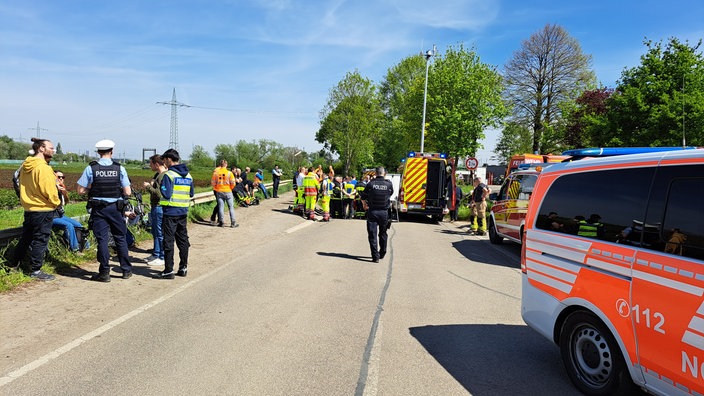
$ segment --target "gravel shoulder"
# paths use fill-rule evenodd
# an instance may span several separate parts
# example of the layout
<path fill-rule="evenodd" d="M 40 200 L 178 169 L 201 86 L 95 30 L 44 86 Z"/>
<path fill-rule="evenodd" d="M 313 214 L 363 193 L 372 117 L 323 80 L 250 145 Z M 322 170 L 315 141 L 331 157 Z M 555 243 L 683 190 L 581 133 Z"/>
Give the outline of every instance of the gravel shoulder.
<path fill-rule="evenodd" d="M 88 263 L 82 267 L 58 274 L 56 280 L 48 282 L 33 282 L 12 292 L 0 295 L 0 332 L 2 339 L 0 346 L 0 372 L 5 375 L 108 323 L 153 301 L 179 287 L 186 285 L 189 280 L 210 272 L 241 254 L 242 249 L 249 251 L 260 248 L 271 238 L 282 234 L 288 228 L 304 222 L 301 217 L 293 215 L 288 209 L 294 195 L 289 192 L 276 199 L 261 200 L 261 205 L 235 209 L 236 219 L 240 226 L 235 229 L 214 227 L 207 223 L 189 223 L 190 254 L 188 278 L 177 278 L 171 281 L 151 279 L 151 275 L 164 268 L 147 266 L 145 259 L 150 254 L 151 240 L 129 250 L 135 274 L 128 280 L 122 280 L 119 273 L 113 271 L 111 283 L 101 283 L 88 280 L 97 270 L 98 262 Z M 120 266 L 113 260 L 113 268 Z"/>

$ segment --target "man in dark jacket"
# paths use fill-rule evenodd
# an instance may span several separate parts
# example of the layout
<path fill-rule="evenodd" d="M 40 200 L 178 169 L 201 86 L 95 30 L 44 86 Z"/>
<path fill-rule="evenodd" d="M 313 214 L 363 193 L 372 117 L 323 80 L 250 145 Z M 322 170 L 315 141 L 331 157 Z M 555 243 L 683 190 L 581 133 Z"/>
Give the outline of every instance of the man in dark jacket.
<path fill-rule="evenodd" d="M 164 174 L 160 187 L 162 198 L 160 203 L 163 208 L 163 220 L 162 227 L 164 240 L 163 242 L 165 270 L 152 276 L 156 279 L 174 279 L 174 241 L 178 248 L 180 261 L 177 276 L 186 277 L 188 268 L 188 257 L 190 244 L 187 230 L 188 214 L 190 200 L 194 195 L 193 179 L 186 165 L 180 163 L 179 153 L 173 149 L 168 149 L 162 156 L 164 162 L 168 169 Z"/>
<path fill-rule="evenodd" d="M 368 237 L 371 253 L 372 261 L 376 263 L 385 256 L 387 249 L 387 242 L 388 238 L 387 233 L 388 211 L 390 204 L 390 198 L 393 193 L 393 186 L 391 182 L 385 178 L 386 170 L 382 167 L 377 167 L 375 171 L 376 177 L 369 182 L 362 193 L 362 199 L 363 205 L 366 211 Z M 377 233 L 378 235 L 378 245 L 377 242 Z"/>

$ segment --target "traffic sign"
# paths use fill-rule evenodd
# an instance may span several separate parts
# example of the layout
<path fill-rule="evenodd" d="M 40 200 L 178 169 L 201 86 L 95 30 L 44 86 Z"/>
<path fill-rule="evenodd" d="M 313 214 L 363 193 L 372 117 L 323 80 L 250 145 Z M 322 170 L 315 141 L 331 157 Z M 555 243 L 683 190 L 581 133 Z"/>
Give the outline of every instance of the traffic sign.
<path fill-rule="evenodd" d="M 479 165 L 477 158 L 471 157 L 470 157 L 466 160 L 465 164 L 467 169 L 470 170 L 476 170 L 478 167 L 478 163 Z"/>

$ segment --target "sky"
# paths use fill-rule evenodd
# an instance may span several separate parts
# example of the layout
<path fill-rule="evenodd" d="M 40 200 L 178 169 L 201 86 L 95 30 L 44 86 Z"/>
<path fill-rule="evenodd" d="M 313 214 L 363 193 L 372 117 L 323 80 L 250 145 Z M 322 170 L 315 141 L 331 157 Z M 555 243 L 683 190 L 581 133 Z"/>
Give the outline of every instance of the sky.
<path fill-rule="evenodd" d="M 350 72 L 356 71 L 378 84 L 389 69 L 407 57 L 437 47 L 439 53 L 461 44 L 476 51 L 482 62 L 501 69 L 529 36 L 548 24 L 558 24 L 580 43 L 583 52 L 593 58 L 591 66 L 602 86 L 614 87 L 624 69 L 636 67 L 645 51 L 644 39 L 666 43 L 671 36 L 694 44 L 704 36 L 704 3 L 700 0 L 602 0 L 580 1 L 548 0 L 353 0 L 151 0 L 87 1 L 68 0 L 3 0 L 0 4 L 0 134 L 26 142 L 34 135 L 60 143 L 64 152 L 91 153 L 97 140 L 114 139 L 116 158 L 141 158 L 145 148 L 163 152 L 169 145 L 173 108 L 177 113 L 178 149 L 185 159 L 198 144 L 212 155 L 216 145 L 265 139 L 315 152 L 323 146 L 314 140 L 330 90 Z M 499 132 L 488 130 L 477 155 L 481 163 L 490 162 Z M 174 89 L 178 106 L 171 106 Z"/>

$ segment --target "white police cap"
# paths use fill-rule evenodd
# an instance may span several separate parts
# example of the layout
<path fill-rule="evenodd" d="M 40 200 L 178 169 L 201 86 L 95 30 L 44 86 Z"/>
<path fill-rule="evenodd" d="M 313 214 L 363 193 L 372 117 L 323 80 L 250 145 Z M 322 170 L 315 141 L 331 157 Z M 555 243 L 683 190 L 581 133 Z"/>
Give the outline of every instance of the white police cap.
<path fill-rule="evenodd" d="M 99 141 L 98 141 L 95 146 L 96 150 L 101 151 L 113 149 L 115 145 L 115 142 L 111 140 L 107 139 Z"/>

